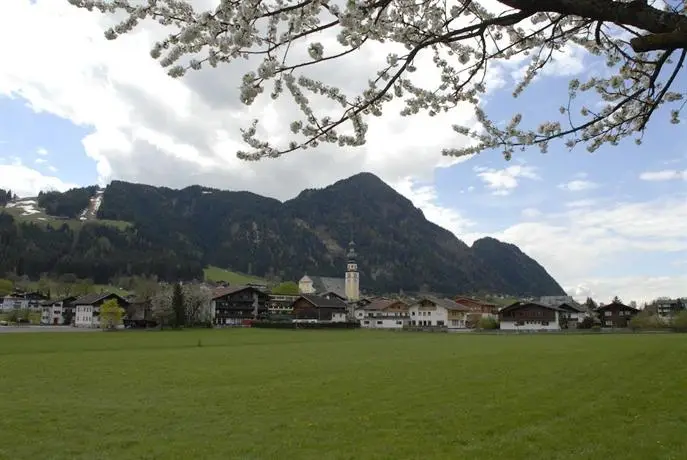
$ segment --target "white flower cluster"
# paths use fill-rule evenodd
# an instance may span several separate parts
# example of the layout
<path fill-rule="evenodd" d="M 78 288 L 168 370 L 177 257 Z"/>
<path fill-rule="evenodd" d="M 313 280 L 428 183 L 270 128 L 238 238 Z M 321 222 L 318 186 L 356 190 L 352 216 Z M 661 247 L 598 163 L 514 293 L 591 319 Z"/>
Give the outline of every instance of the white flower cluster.
<path fill-rule="evenodd" d="M 643 2 L 600 2 L 592 0 L 550 0 L 546 2 L 499 0 L 513 10 L 499 15 L 492 14 L 476 0 L 245 0 L 221 0 L 215 10 L 198 12 L 186 0 L 68 0 L 77 7 L 109 13 L 126 13 L 126 19 L 105 34 L 111 40 L 134 29 L 143 19 L 150 18 L 171 29 L 166 39 L 152 47 L 151 54 L 174 77 L 181 77 L 188 71 L 256 56 L 263 60 L 254 70 L 243 75 L 240 96 L 242 103 L 251 105 L 270 83 L 269 94 L 275 100 L 287 92 L 299 108 L 302 117 L 289 123 L 290 130 L 297 139 L 280 148 L 257 138 L 257 119 L 242 131 L 244 141 L 254 150 L 237 154 L 246 161 L 278 156 L 297 149 L 316 147 L 321 143 L 356 146 L 365 144 L 366 116 L 382 116 L 384 105 L 395 98 L 404 101 L 403 116 L 425 112 L 432 116 L 468 103 L 473 106 L 481 129 L 454 126 L 456 133 L 473 139 L 469 148 L 444 150 L 443 155 L 460 156 L 498 147 L 508 159 L 516 149 L 536 145 L 545 153 L 551 140 L 561 138 L 569 148 L 583 142 L 591 152 L 606 143 L 616 144 L 625 137 L 635 135 L 637 142 L 657 107 L 666 103 L 679 103 L 670 113 L 671 123 L 679 123 L 684 94 L 669 90 L 684 62 L 687 46 L 636 54 L 624 36 L 627 32 L 687 30 L 684 1 L 677 7 L 664 1 L 662 12 L 655 8 L 653 0 L 638 6 L 644 9 L 641 16 L 628 9 Z M 610 70 L 607 77 L 595 77 L 586 82 L 570 81 L 568 104 L 560 109 L 561 121 L 547 121 L 532 129 L 521 128 L 522 116 L 517 113 L 504 129 L 494 124 L 480 106 L 480 95 L 485 92 L 484 77 L 490 63 L 524 55 L 531 59 L 522 79 L 512 93 L 517 98 L 551 60 L 553 53 L 570 44 L 583 47 L 591 54 L 605 57 Z M 402 44 L 406 54 L 389 53 L 384 67 L 371 77 L 368 88 L 359 95 L 345 95 L 340 89 L 305 76 L 309 66 L 322 65 L 353 52 L 371 41 Z M 419 53 L 431 53 L 441 81 L 437 87 L 421 87 L 411 79 Z M 340 116 L 317 116 L 308 95 L 324 96 L 341 107 Z M 571 109 L 573 100 L 581 94 L 594 92 L 603 101 L 600 108 Z M 324 31 L 337 31 L 337 41 L 345 50 L 330 53 L 318 39 Z M 295 42 L 306 44 L 307 59 L 293 64 L 286 57 Z M 350 135 L 340 131 L 344 123 L 353 127 Z M 532 11 L 532 4 L 544 5 L 545 11 Z M 618 18 L 634 18 L 622 24 Z M 595 10 L 598 17 L 587 17 Z"/>

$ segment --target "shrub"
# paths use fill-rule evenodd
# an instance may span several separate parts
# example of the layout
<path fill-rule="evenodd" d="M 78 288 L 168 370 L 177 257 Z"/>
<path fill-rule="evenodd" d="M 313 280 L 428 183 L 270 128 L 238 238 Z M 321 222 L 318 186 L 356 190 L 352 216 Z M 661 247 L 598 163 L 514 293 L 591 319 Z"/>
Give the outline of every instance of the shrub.
<path fill-rule="evenodd" d="M 659 316 L 654 315 L 647 311 L 642 311 L 632 318 L 629 322 L 629 327 L 633 330 L 654 330 L 661 329 L 666 327 L 666 323 L 663 322 Z"/>
<path fill-rule="evenodd" d="M 490 330 L 499 329 L 500 325 L 497 319 L 490 317 L 481 317 L 477 322 L 476 328 L 480 330 Z"/>
<path fill-rule="evenodd" d="M 277 322 L 273 321 L 253 321 L 251 327 L 262 328 L 291 329 L 352 329 L 360 327 L 359 322 L 344 322 L 322 323 L 288 322 L 280 321 Z"/>
<path fill-rule="evenodd" d="M 671 326 L 674 331 L 679 332 L 687 332 L 687 311 L 682 311 L 675 316 L 672 321 Z"/>
<path fill-rule="evenodd" d="M 592 329 L 594 326 L 594 319 L 590 316 L 586 316 L 582 321 L 578 323 L 577 328 L 580 329 Z"/>

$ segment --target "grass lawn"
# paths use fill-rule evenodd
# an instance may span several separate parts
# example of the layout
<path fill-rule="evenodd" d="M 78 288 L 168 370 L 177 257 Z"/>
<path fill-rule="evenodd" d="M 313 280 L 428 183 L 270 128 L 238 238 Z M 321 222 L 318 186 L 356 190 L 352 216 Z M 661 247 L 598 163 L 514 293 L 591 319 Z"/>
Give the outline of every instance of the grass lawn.
<path fill-rule="evenodd" d="M 686 367 L 687 335 L 665 334 L 571 335 L 488 335 L 403 333 L 364 331 L 302 331 L 241 329 L 159 332 L 0 334 L 0 459 L 314 459 L 604 459 L 682 459 L 687 451 Z"/>
<path fill-rule="evenodd" d="M 210 266 L 204 269 L 204 276 L 207 281 L 220 282 L 226 282 L 232 285 L 240 285 L 250 283 L 257 283 L 261 284 L 265 283 L 265 280 L 260 278 L 247 275 L 212 266 Z"/>

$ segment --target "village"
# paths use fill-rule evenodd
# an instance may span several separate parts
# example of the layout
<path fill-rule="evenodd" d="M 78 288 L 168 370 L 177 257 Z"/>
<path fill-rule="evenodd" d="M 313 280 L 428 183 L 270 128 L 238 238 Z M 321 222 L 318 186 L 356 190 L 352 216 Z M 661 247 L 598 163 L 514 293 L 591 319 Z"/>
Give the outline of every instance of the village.
<path fill-rule="evenodd" d="M 472 296 L 458 295 L 449 298 L 430 294 L 385 296 L 361 296 L 355 246 L 351 241 L 348 249 L 346 270 L 343 278 L 304 275 L 298 282 L 298 294 L 289 295 L 274 293 L 265 285 L 255 284 L 235 285 L 203 283 L 196 287 L 204 294 L 193 309 L 194 323 L 215 327 L 259 326 L 264 327 L 353 327 L 381 329 L 444 331 L 461 331 L 498 329 L 504 331 L 558 331 L 567 329 L 628 328 L 634 318 L 642 312 L 653 319 L 653 324 L 668 324 L 687 308 L 684 299 L 663 299 L 642 310 L 633 305 L 626 305 L 617 297 L 607 304 L 592 305 L 579 303 L 569 296 L 546 296 L 516 300 L 506 306 Z M 100 308 L 105 302 L 114 300 L 123 310 L 121 327 L 146 328 L 160 326 L 151 299 L 135 295 L 123 296 L 112 291 L 50 299 L 39 292 L 15 292 L 2 298 L 0 309 L 5 314 L 12 312 L 32 312 L 40 317 L 39 324 L 80 328 L 100 328 Z M 15 322 L 19 324 L 32 322 L 15 313 Z M 5 319 L 0 324 L 9 325 Z"/>

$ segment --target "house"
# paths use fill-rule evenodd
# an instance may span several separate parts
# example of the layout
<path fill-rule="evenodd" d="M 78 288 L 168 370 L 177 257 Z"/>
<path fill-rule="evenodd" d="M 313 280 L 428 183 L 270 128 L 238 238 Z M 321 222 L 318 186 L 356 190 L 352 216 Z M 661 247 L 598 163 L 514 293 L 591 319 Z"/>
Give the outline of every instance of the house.
<path fill-rule="evenodd" d="M 468 308 L 471 314 L 478 314 L 482 317 L 490 317 L 497 318 L 498 316 L 499 306 L 489 302 L 465 296 L 456 296 L 454 301 Z"/>
<path fill-rule="evenodd" d="M 614 299 L 611 303 L 601 306 L 596 309 L 603 328 L 604 327 L 610 327 L 623 328 L 628 327 L 630 319 L 634 316 L 639 313 L 638 309 L 626 305 L 619 301 Z"/>
<path fill-rule="evenodd" d="M 48 325 L 72 325 L 74 322 L 74 308 L 73 303 L 76 299 L 75 295 L 53 300 L 47 300 L 42 303 L 41 324 Z"/>
<path fill-rule="evenodd" d="M 681 299 L 660 299 L 655 302 L 655 308 L 656 314 L 662 318 L 669 319 L 674 317 L 678 313 L 685 310 L 687 308 L 684 301 Z"/>
<path fill-rule="evenodd" d="M 566 295 L 564 296 L 556 295 L 558 296 L 541 296 L 537 302 L 539 304 L 554 306 L 557 306 L 564 303 L 575 303 L 574 298 L 571 296 Z"/>
<path fill-rule="evenodd" d="M 588 309 L 574 301 L 567 301 L 556 306 L 561 310 L 560 314 L 561 318 L 564 318 L 563 324 L 565 324 L 569 329 L 576 328 L 586 317 L 590 316 Z"/>
<path fill-rule="evenodd" d="M 410 318 L 408 323 L 412 327 L 444 327 L 450 329 L 455 329 L 466 328 L 468 324 L 469 309 L 451 299 L 431 296 L 426 296 L 421 298 L 409 307 Z"/>
<path fill-rule="evenodd" d="M 74 325 L 77 327 L 92 328 L 96 328 L 100 327 L 100 308 L 104 302 L 115 299 L 119 306 L 125 309 L 129 306 L 129 301 L 117 294 L 104 292 L 105 293 L 93 293 L 82 296 L 74 300 L 71 304 L 74 310 Z"/>
<path fill-rule="evenodd" d="M 362 328 L 369 328 L 400 329 L 409 324 L 409 306 L 403 301 L 396 299 L 387 299 L 379 298 L 362 307 L 355 309 L 355 317 L 360 323 Z"/>
<path fill-rule="evenodd" d="M 49 299 L 48 297 L 38 292 L 30 292 L 26 293 L 20 292 L 15 292 L 10 295 L 6 296 L 2 299 L 2 303 L 0 307 L 0 310 L 7 311 L 22 309 L 20 310 L 30 309 L 38 311 L 42 311 L 42 302 Z"/>
<path fill-rule="evenodd" d="M 501 309 L 499 312 L 500 330 L 561 330 L 560 320 L 563 312 L 559 307 L 532 301 L 518 301 Z"/>
<path fill-rule="evenodd" d="M 153 319 L 151 299 L 147 298 L 131 296 L 126 298 L 129 304 L 126 309 L 126 313 L 123 319 L 123 323 L 126 328 L 140 328 L 155 327 L 158 323 Z"/>
<path fill-rule="evenodd" d="M 294 301 L 300 296 L 296 295 L 286 295 L 270 294 L 268 297 L 268 310 L 270 315 L 286 315 L 291 314 Z"/>
<path fill-rule="evenodd" d="M 294 302 L 292 306 L 292 314 L 295 321 L 332 322 L 345 322 L 347 315 L 348 305 L 336 296 L 325 297 L 309 294 L 305 294 L 298 297 Z"/>
<path fill-rule="evenodd" d="M 269 296 L 264 290 L 251 286 L 231 286 L 224 288 L 220 288 L 213 293 L 211 300 L 211 315 L 213 324 L 222 326 L 225 325 L 240 325 L 252 319 L 261 319 L 267 317 Z"/>
<path fill-rule="evenodd" d="M 495 304 L 466 296 L 458 296 L 453 299 L 458 304 L 463 306 L 469 310 L 469 313 L 467 319 L 467 327 L 475 327 L 481 318 L 490 318 L 497 319 L 498 317 L 499 306 Z"/>

